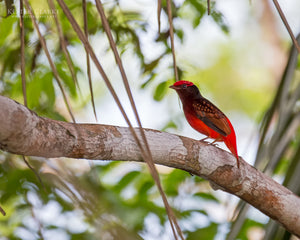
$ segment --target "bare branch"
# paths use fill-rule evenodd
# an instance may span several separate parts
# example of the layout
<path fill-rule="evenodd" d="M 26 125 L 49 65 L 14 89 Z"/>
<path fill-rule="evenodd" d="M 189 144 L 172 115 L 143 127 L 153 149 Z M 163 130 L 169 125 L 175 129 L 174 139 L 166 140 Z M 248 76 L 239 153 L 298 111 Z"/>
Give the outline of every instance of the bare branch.
<path fill-rule="evenodd" d="M 236 166 L 235 157 L 229 153 L 214 146 L 184 137 L 145 128 L 145 133 L 149 143 L 154 162 L 163 165 L 184 170 L 209 180 L 226 192 L 236 195 L 280 223 L 290 232 L 300 237 L 300 198 L 284 187 L 245 162 L 240 158 L 241 165 L 239 170 Z M 16 154 L 45 157 L 62 157 L 109 160 L 134 161 L 142 161 L 142 154 L 129 128 L 95 124 L 77 124 L 58 121 L 40 117 L 22 105 L 8 98 L 0 96 L 0 149 Z M 136 128 L 136 133 L 141 140 L 140 132 Z"/>

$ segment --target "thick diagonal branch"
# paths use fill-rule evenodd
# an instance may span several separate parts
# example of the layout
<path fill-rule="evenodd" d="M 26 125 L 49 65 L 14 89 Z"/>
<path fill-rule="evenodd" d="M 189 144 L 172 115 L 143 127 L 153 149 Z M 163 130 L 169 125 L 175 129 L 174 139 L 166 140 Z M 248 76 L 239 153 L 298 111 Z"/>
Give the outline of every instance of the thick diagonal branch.
<path fill-rule="evenodd" d="M 289 231 L 300 237 L 300 198 L 284 187 L 246 163 L 241 159 L 240 170 L 236 166 L 235 158 L 227 152 L 213 146 L 188 138 L 158 131 L 149 129 L 145 131 L 155 163 L 184 170 L 204 178 L 219 186 L 225 191 L 233 194 L 244 200 L 264 213 L 279 222 Z M 53 157 L 63 157 L 108 160 L 135 161 L 142 161 L 140 150 L 130 132 L 130 128 L 96 124 L 77 124 L 58 121 L 40 117 L 22 105 L 8 98 L 0 96 L 0 149 L 8 152 L 30 156 Z M 136 129 L 136 134 L 140 137 L 139 131 Z"/>

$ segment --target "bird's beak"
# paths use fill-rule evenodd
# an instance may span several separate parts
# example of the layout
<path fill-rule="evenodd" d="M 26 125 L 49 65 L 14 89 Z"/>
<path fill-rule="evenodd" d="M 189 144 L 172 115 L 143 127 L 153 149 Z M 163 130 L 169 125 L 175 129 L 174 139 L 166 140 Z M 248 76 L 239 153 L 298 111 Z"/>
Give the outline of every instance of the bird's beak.
<path fill-rule="evenodd" d="M 174 85 L 170 85 L 172 86 L 169 86 L 169 88 L 176 90 L 176 87 Z"/>

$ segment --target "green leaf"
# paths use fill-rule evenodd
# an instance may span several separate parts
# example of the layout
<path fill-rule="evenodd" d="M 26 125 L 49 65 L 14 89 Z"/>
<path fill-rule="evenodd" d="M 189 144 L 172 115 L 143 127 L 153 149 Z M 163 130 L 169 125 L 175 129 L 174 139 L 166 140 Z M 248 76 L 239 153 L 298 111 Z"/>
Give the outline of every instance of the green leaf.
<path fill-rule="evenodd" d="M 143 72 L 145 73 L 150 72 L 154 71 L 153 70 L 158 64 L 163 56 L 162 54 L 161 56 L 160 56 L 154 60 L 149 63 L 144 65 L 144 70 Z"/>
<path fill-rule="evenodd" d="M 217 202 L 215 203 L 220 203 L 219 199 L 216 198 L 213 194 L 201 192 L 202 193 L 198 193 L 194 194 L 194 196 L 199 197 L 202 199 Z"/>
<path fill-rule="evenodd" d="M 13 29 L 13 25 L 16 23 L 17 23 L 18 18 L 14 17 L 9 17 L 11 18 L 1 19 L 0 17 L 0 50 L 4 45 L 5 43 L 8 44 L 6 41 L 9 35 L 12 33 Z M 7 48 L 3 50 L 9 50 L 9 48 Z"/>
<path fill-rule="evenodd" d="M 172 121 L 170 121 L 160 130 L 162 131 L 166 131 L 168 129 L 178 129 L 178 128 L 175 122 L 171 120 Z"/>
<path fill-rule="evenodd" d="M 152 72 L 148 77 L 147 75 L 147 80 L 141 85 L 141 89 L 143 89 L 148 85 L 156 78 L 157 74 Z"/>
<path fill-rule="evenodd" d="M 191 216 L 191 214 L 196 212 L 202 214 L 206 216 L 208 216 L 208 214 L 205 210 L 193 209 L 189 209 L 191 210 L 182 211 L 180 212 L 180 216 L 183 218 L 187 218 Z"/>
<path fill-rule="evenodd" d="M 211 240 L 209 239 L 213 240 L 215 237 L 217 233 L 218 229 L 218 225 L 215 223 L 211 222 L 210 225 L 204 228 L 201 228 L 193 232 L 188 234 L 187 240 L 198 240 L 200 239 Z"/>
<path fill-rule="evenodd" d="M 159 101 L 161 101 L 167 92 L 169 85 L 169 81 L 163 81 L 165 82 L 161 82 L 156 88 L 154 95 L 154 100 Z"/>
<path fill-rule="evenodd" d="M 47 108 L 49 110 L 53 108 L 54 107 L 55 99 L 55 92 L 53 84 L 53 77 L 52 72 L 45 71 L 38 71 L 36 72 L 35 72 L 31 80 L 27 84 L 27 92 L 28 104 L 29 108 L 37 108 L 41 106 L 43 106 L 43 108 Z"/>
<path fill-rule="evenodd" d="M 115 185 L 113 189 L 118 192 L 120 193 L 123 189 L 129 185 L 136 177 L 136 176 L 140 174 L 140 172 L 138 171 L 132 171 L 128 173 L 123 176 L 119 182 Z"/>
<path fill-rule="evenodd" d="M 188 173 L 184 171 L 176 169 L 174 169 L 171 173 L 163 175 L 162 181 L 162 185 L 163 183 L 165 193 L 170 196 L 174 196 L 178 195 L 178 193 L 179 185 L 187 178 L 191 177 L 192 176 Z"/>
<path fill-rule="evenodd" d="M 176 36 L 178 36 L 178 37 L 181 41 L 181 43 L 183 43 L 184 37 L 184 31 L 180 29 L 177 29 L 175 32 Z"/>
<path fill-rule="evenodd" d="M 193 28 L 195 28 L 200 24 L 200 20 L 203 18 L 199 15 L 200 16 L 196 16 L 193 21 L 192 26 L 193 24 Z"/>
<path fill-rule="evenodd" d="M 56 63 L 57 70 L 58 72 L 60 77 L 65 84 L 65 85 L 69 91 L 69 92 L 74 99 L 77 96 L 76 87 L 75 83 L 67 66 L 65 63 L 66 62 L 58 62 L 60 63 Z"/>
<path fill-rule="evenodd" d="M 240 233 L 238 234 L 237 239 L 248 239 L 248 233 L 250 229 L 251 231 L 251 228 L 256 227 L 261 227 L 263 231 L 264 227 L 264 224 L 263 224 L 251 219 L 246 219 L 244 222 L 243 226 Z"/>
<path fill-rule="evenodd" d="M 207 8 L 206 5 L 206 1 L 204 2 L 205 1 L 193 0 L 189 0 L 189 1 L 193 7 L 197 10 L 199 17 L 199 19 L 201 19 L 205 13 Z"/>
<path fill-rule="evenodd" d="M 220 26 L 223 32 L 227 34 L 229 33 L 229 28 L 227 24 L 226 24 L 222 13 L 214 11 L 211 14 L 211 15 L 216 23 Z"/>

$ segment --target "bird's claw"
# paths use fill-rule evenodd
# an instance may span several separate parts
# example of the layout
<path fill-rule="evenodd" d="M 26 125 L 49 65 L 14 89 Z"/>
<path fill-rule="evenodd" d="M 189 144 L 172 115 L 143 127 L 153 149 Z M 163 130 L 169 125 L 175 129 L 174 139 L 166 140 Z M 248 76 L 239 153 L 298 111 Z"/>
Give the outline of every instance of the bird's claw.
<path fill-rule="evenodd" d="M 217 147 L 219 145 L 216 143 L 222 139 L 216 138 L 218 139 L 216 139 L 212 142 L 210 144 Z"/>
<path fill-rule="evenodd" d="M 200 140 L 199 141 L 203 143 L 210 144 L 208 141 L 205 141 L 210 137 L 206 137 Z"/>
<path fill-rule="evenodd" d="M 218 147 L 218 144 L 214 142 L 210 143 L 210 145 Z"/>
<path fill-rule="evenodd" d="M 205 143 L 209 145 L 217 146 L 219 145 L 215 142 L 219 141 L 219 139 L 217 139 L 212 142 L 205 141 L 210 138 L 208 137 L 206 137 L 200 140 L 199 141 L 203 143 Z"/>

